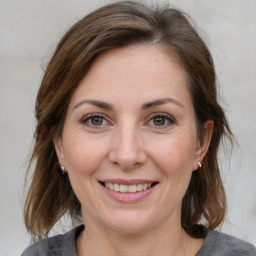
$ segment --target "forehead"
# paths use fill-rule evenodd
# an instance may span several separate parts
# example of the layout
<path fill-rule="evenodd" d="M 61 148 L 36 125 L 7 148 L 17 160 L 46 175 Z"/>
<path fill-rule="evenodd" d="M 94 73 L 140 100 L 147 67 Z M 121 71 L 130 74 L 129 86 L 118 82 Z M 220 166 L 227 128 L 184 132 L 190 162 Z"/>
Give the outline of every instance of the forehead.
<path fill-rule="evenodd" d="M 85 97 L 90 98 L 98 98 L 108 100 L 112 100 L 123 97 L 130 98 L 139 100 L 143 98 L 148 101 L 152 100 L 156 97 L 165 97 L 169 94 L 173 94 L 180 98 L 187 97 L 189 93 L 187 85 L 187 77 L 186 73 L 180 64 L 177 57 L 158 45 L 137 45 L 119 48 L 107 51 L 99 56 L 90 67 L 87 73 L 76 89 L 70 103 L 75 104 L 74 102 L 81 100 Z"/>

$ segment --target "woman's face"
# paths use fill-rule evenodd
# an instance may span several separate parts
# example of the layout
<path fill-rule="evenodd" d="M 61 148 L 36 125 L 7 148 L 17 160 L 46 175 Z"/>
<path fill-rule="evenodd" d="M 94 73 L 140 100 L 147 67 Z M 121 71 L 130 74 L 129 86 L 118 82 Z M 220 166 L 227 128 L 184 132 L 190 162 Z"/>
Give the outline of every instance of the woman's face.
<path fill-rule="evenodd" d="M 189 91 L 187 87 L 186 74 L 174 56 L 170 56 L 159 46 L 150 46 L 140 45 L 111 50 L 98 57 L 74 92 L 69 105 L 62 136 L 54 141 L 60 164 L 65 166 L 73 188 L 78 198 L 81 203 L 85 225 L 94 225 L 120 232 L 130 233 L 139 232 L 173 223 L 180 226 L 181 205 L 183 197 L 187 189 L 193 171 L 199 168 L 197 162 L 203 159 L 209 140 L 202 144 L 198 141 L 194 111 Z M 212 125 L 205 129 L 210 133 Z"/>

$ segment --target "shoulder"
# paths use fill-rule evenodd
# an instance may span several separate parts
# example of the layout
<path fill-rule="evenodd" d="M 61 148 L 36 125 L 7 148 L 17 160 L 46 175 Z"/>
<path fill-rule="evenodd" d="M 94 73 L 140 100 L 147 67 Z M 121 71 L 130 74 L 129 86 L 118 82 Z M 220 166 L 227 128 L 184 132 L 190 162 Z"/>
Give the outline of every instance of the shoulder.
<path fill-rule="evenodd" d="M 65 255 L 76 256 L 76 252 L 75 241 L 76 238 L 83 229 L 83 226 L 79 226 L 64 234 L 55 236 L 38 241 L 31 245 L 25 250 L 21 256 L 61 256 Z"/>
<path fill-rule="evenodd" d="M 64 235 L 60 235 L 56 236 L 38 241 L 31 245 L 23 252 L 22 256 L 39 256 L 54 255 L 58 256 L 61 255 L 61 245 Z"/>
<path fill-rule="evenodd" d="M 256 256 L 256 251 L 255 246 L 249 243 L 237 238 L 214 230 L 209 230 L 208 232 L 203 246 L 197 255 L 198 256 L 208 255 L 221 256 L 239 256 L 237 255 L 246 256 Z"/>

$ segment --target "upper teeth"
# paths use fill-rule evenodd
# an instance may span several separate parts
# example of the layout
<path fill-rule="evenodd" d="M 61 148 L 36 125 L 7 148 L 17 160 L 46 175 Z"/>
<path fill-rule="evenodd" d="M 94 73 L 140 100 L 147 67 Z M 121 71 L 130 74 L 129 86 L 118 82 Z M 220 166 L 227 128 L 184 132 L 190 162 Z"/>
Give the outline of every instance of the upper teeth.
<path fill-rule="evenodd" d="M 128 192 L 133 193 L 141 191 L 146 190 L 151 187 L 152 183 L 138 184 L 129 185 L 108 183 L 106 183 L 108 182 L 104 183 L 105 187 L 110 188 L 108 189 L 112 190 L 116 192 L 119 192 L 123 193 Z"/>

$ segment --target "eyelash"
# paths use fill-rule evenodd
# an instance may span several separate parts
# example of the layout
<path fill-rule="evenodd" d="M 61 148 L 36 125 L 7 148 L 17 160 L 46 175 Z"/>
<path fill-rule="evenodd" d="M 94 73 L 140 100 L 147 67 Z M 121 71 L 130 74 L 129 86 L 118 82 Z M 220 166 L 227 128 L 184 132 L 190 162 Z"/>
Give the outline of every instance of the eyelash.
<path fill-rule="evenodd" d="M 84 117 L 82 117 L 84 118 L 80 121 L 84 124 L 90 127 L 97 128 L 99 128 L 103 126 L 104 125 L 95 125 L 91 123 L 90 125 L 89 122 L 91 122 L 93 118 L 99 118 L 103 120 L 103 122 L 107 122 L 109 125 L 110 123 L 103 114 L 96 113 L 90 114 Z"/>
<path fill-rule="evenodd" d="M 81 121 L 81 123 L 93 128 L 100 128 L 103 126 L 111 124 L 103 114 L 95 113 L 85 116 Z M 176 123 L 175 119 L 168 114 L 162 113 L 155 113 L 151 115 L 150 114 L 148 121 L 144 124 L 147 126 L 149 126 L 151 121 L 152 123 L 155 118 L 164 118 L 164 124 L 159 126 L 154 124 L 151 125 L 160 129 L 162 129 L 171 126 L 171 125 Z M 93 118 L 98 118 L 102 119 L 102 122 L 107 122 L 107 124 L 103 124 L 95 125 L 88 122 L 91 122 Z M 167 120 L 168 124 L 165 124 Z"/>
<path fill-rule="evenodd" d="M 150 116 L 149 121 L 147 121 L 147 124 L 151 122 L 156 118 L 164 118 L 165 124 L 167 120 L 168 124 L 160 125 L 162 126 L 153 125 L 153 126 L 158 128 L 161 129 L 166 128 L 176 123 L 175 119 L 168 114 L 164 113 L 155 113 Z"/>

